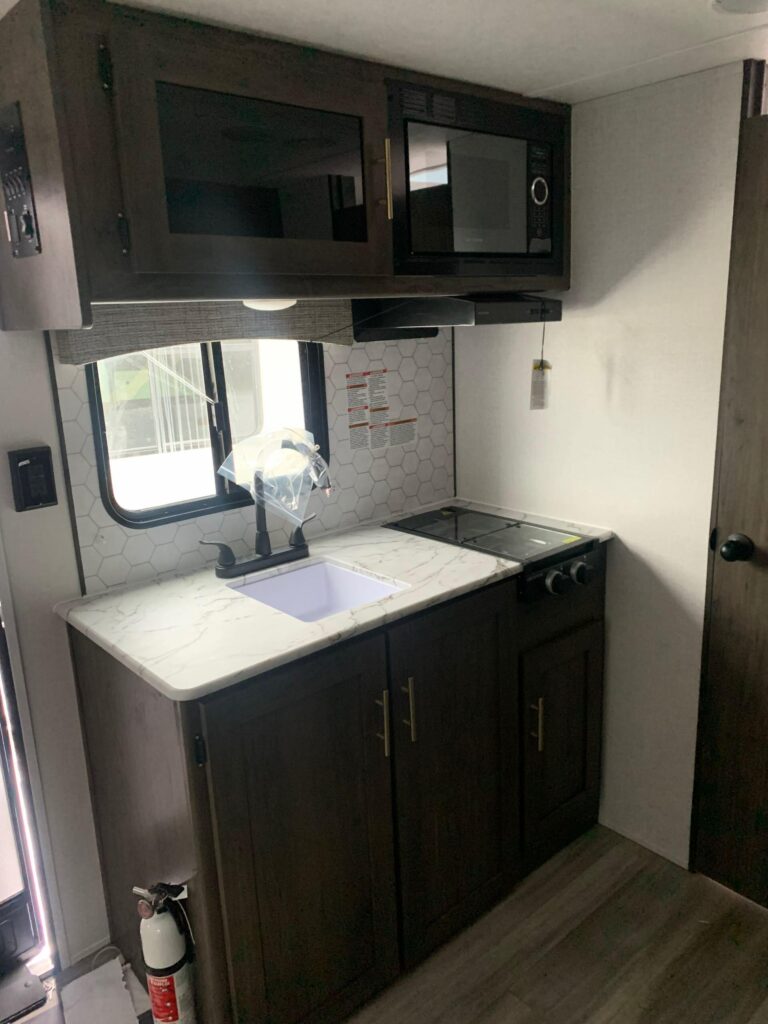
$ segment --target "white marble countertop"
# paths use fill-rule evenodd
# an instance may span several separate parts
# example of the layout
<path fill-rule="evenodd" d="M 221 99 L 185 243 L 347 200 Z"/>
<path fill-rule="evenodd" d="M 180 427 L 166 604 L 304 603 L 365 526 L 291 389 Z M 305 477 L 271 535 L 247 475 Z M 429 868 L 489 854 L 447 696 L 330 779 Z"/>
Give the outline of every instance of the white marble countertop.
<path fill-rule="evenodd" d="M 523 568 L 516 562 L 373 525 L 312 540 L 309 559 L 246 577 L 252 579 L 297 569 L 321 558 L 404 586 L 398 592 L 353 610 L 340 612 L 315 622 L 302 621 L 238 592 L 227 584 L 244 582 L 217 579 L 211 566 L 191 574 L 159 578 L 145 584 L 66 602 L 55 607 L 58 614 L 165 696 L 178 701 L 196 699 L 369 630 L 520 572 Z M 611 533 L 535 516 L 536 523 L 576 529 L 605 541 Z M 506 510 L 472 503 L 475 508 L 509 514 Z"/>

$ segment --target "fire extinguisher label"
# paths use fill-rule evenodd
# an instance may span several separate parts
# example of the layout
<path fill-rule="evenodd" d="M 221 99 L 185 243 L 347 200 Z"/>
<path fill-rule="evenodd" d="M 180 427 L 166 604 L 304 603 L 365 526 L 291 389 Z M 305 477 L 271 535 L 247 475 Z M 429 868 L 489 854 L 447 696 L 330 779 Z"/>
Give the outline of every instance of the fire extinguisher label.
<path fill-rule="evenodd" d="M 176 973 L 167 977 L 147 975 L 148 992 L 154 1024 L 195 1024 L 196 1019 L 190 969 L 189 965 L 185 965 Z"/>
<path fill-rule="evenodd" d="M 156 978 L 151 975 L 146 977 L 146 985 L 152 1007 L 152 1014 L 158 1024 L 175 1024 L 178 1019 L 178 1003 L 176 999 L 176 984 L 172 976 L 168 978 Z"/>
<path fill-rule="evenodd" d="M 148 976 L 147 980 L 149 996 L 153 1018 L 156 1024 L 177 1024 L 179 1017 L 175 981 L 173 976 L 162 977 Z"/>

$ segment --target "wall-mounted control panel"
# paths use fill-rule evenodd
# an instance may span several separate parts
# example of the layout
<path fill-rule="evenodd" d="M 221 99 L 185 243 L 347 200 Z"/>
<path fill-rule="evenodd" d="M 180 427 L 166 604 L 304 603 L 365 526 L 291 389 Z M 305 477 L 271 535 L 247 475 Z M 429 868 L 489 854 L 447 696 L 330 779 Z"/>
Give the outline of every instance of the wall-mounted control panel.
<path fill-rule="evenodd" d="M 8 452 L 14 501 L 16 511 L 24 511 L 56 505 L 57 499 L 51 447 L 46 446 L 36 447 Z"/>
<path fill-rule="evenodd" d="M 6 239 L 14 258 L 24 258 L 38 255 L 41 251 L 41 243 L 22 123 L 20 105 L 15 103 L 0 110 L 0 181 L 2 185 L 4 203 L 3 216 Z"/>

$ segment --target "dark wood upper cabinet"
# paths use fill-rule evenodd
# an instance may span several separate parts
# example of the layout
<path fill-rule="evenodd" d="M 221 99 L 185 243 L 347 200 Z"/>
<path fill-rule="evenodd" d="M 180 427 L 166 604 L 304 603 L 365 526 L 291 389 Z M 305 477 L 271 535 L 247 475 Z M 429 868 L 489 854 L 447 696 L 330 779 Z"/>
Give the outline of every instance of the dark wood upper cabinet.
<path fill-rule="evenodd" d="M 604 634 L 602 622 L 593 622 L 542 644 L 521 655 L 521 717 L 523 737 L 523 820 L 526 866 L 531 867 L 545 860 L 596 820 L 599 800 Z"/>
<path fill-rule="evenodd" d="M 389 640 L 399 865 L 402 910 L 403 956 L 407 966 L 415 963 L 490 906 L 505 892 L 519 872 L 517 697 L 515 662 L 512 646 L 513 588 L 503 585 L 476 594 L 390 629 Z"/>
<path fill-rule="evenodd" d="M 203 708 L 227 954 L 231 973 L 234 1020 L 291 1024 L 338 1020 L 393 978 L 399 970 L 391 807 L 390 766 L 383 745 L 382 711 L 387 684 L 384 637 L 377 635 L 313 657 L 310 672 L 305 663 L 276 672 L 266 680 L 211 698 Z"/>
<path fill-rule="evenodd" d="M 238 61 L 228 45 L 192 50 L 172 45 L 165 36 L 147 38 L 142 26 L 121 25 L 110 40 L 117 139 L 131 239 L 131 264 L 138 273 L 190 274 L 223 273 L 383 275 L 391 270 L 391 234 L 387 217 L 385 169 L 386 103 L 384 85 L 351 76 L 325 74 L 298 50 L 291 61 L 279 50 L 271 60 Z"/>
<path fill-rule="evenodd" d="M 570 107 L 409 71 L 96 0 L 22 0 L 0 22 L 0 113 L 19 104 L 39 224 L 40 253 L 21 260 L 0 240 L 1 325 L 8 329 L 88 326 L 93 303 L 220 299 L 438 295 L 568 288 Z M 453 97 L 458 110 L 497 110 L 504 130 L 514 136 L 502 161 L 490 149 L 495 124 L 469 142 L 447 139 L 453 192 L 447 207 L 445 189 L 416 189 L 401 197 L 407 160 L 389 112 L 388 89 L 392 80 Z M 535 187 L 540 162 L 546 176 L 551 165 L 553 196 L 562 215 L 552 231 L 552 258 L 533 249 L 551 234 Z M 393 259 L 393 222 L 411 202 L 410 240 L 397 228 L 398 251 L 406 244 L 415 259 Z M 497 231 L 509 212 L 499 200 L 509 176 L 517 182 L 514 233 Z M 490 251 L 499 245 L 504 252 L 521 247 L 532 258 L 509 263 Z M 420 258 L 432 247 L 454 254 L 448 262 Z M 486 147 L 481 172 L 468 151 L 477 143 Z"/>

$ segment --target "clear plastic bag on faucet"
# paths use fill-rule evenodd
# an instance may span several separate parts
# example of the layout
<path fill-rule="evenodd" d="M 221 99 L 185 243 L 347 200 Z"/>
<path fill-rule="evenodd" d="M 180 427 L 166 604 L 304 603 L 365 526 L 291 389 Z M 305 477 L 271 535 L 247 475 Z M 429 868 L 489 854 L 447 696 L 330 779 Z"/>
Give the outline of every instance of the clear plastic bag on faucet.
<path fill-rule="evenodd" d="M 294 428 L 283 428 L 272 433 L 252 435 L 236 443 L 231 452 L 218 471 L 223 477 L 248 491 L 255 500 L 262 500 L 266 506 L 285 518 L 294 526 L 300 526 L 305 520 L 307 507 L 313 486 L 329 491 L 330 487 L 327 464 L 320 454 L 311 432 Z"/>

